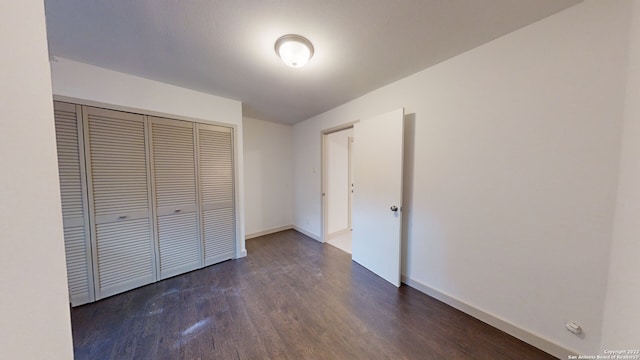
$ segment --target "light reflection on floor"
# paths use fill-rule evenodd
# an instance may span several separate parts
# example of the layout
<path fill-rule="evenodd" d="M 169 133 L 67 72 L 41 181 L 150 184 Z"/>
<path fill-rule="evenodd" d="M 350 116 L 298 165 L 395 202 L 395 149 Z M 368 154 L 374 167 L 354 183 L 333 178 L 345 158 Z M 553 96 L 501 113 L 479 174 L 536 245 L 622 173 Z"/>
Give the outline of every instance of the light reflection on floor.
<path fill-rule="evenodd" d="M 187 345 L 191 340 L 195 338 L 202 333 L 204 333 L 207 326 L 210 322 L 210 318 L 206 318 L 199 321 L 190 326 L 186 329 L 181 332 L 180 337 L 173 345 L 173 349 L 178 349 L 183 346 Z"/>

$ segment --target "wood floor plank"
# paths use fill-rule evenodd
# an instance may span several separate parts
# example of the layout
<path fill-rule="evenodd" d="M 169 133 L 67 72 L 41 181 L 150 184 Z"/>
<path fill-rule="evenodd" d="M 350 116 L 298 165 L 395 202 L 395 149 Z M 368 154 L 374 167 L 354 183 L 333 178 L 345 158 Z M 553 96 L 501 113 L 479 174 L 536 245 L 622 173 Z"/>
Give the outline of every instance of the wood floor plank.
<path fill-rule="evenodd" d="M 99 301 L 72 309 L 73 340 L 76 359 L 304 359 L 515 359 L 522 360 L 555 359 L 549 355 L 451 307 L 407 286 L 396 288 L 351 260 L 350 255 L 329 245 L 319 243 L 293 230 L 289 230 L 248 240 L 246 244 L 249 255 L 245 258 L 225 262 L 175 277 Z"/>

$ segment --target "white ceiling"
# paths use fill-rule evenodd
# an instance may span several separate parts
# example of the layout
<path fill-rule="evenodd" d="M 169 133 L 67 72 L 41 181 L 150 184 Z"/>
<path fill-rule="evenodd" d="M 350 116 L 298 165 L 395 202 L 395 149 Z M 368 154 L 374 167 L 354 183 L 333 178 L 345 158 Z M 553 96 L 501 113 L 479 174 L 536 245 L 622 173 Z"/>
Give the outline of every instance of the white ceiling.
<path fill-rule="evenodd" d="M 191 89 L 242 101 L 244 115 L 264 120 L 293 124 L 328 110 L 384 85 L 414 73 L 576 4 L 579 0 L 257 0 L 45 0 L 50 51 L 52 56 L 58 56 Z M 277 57 L 273 48 L 276 38 L 289 33 L 304 35 L 314 43 L 315 55 L 305 68 L 293 69 L 285 66 Z"/>

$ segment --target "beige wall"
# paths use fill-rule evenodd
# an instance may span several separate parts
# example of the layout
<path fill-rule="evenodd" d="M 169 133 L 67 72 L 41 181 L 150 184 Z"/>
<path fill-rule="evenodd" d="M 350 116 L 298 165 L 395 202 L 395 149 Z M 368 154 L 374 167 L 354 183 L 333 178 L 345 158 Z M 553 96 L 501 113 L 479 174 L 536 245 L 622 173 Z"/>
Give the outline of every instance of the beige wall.
<path fill-rule="evenodd" d="M 292 172 L 292 126 L 258 120 L 244 117 L 243 121 L 244 135 L 245 202 L 246 233 L 248 237 L 285 227 L 289 228 L 293 225 Z"/>
<path fill-rule="evenodd" d="M 50 73 L 47 48 L 43 1 L 2 1 L 0 5 L 0 45 L 4 50 L 0 60 L 0 108 L 2 112 L 0 123 L 0 282 L 2 289 L 0 300 L 0 359 L 73 359 L 61 209 L 57 163 Z"/>
<path fill-rule="evenodd" d="M 320 130 L 403 107 L 412 131 L 407 140 L 413 146 L 405 152 L 411 160 L 405 178 L 406 255 L 403 262 L 403 274 L 413 283 L 438 292 L 506 324 L 528 340 L 566 359 L 566 350 L 589 354 L 599 351 L 616 193 L 627 67 L 629 1 L 587 1 L 378 90 L 294 126 L 294 225 L 311 234 L 321 234 L 320 161 Z M 578 337 L 565 330 L 564 323 L 572 319 L 584 328 L 584 337 Z"/>
<path fill-rule="evenodd" d="M 602 342 L 602 350 L 631 349 L 640 349 L 640 285 L 640 118 L 640 0 L 633 0 L 632 20 L 630 34 L 629 72 L 627 86 L 621 159 L 621 169 L 619 181 L 614 233 L 611 253 Z"/>

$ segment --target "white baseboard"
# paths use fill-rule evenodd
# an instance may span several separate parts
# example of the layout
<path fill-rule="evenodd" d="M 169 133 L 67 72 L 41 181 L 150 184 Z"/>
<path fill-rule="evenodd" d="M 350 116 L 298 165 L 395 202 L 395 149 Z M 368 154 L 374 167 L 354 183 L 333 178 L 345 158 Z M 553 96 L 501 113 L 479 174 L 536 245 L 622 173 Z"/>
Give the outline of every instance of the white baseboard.
<path fill-rule="evenodd" d="M 295 230 L 317 241 L 322 242 L 320 236 L 316 234 L 314 234 L 308 231 L 294 225 L 293 228 Z"/>
<path fill-rule="evenodd" d="M 335 232 L 328 234 L 328 239 L 331 239 L 335 237 L 341 236 L 341 235 L 349 233 L 352 230 L 349 228 L 344 228 L 346 229 L 339 230 Z"/>
<path fill-rule="evenodd" d="M 283 226 L 266 230 L 245 235 L 245 239 L 249 239 L 270 234 L 282 231 L 292 229 L 294 228 L 293 225 L 285 225 L 287 226 Z"/>
<path fill-rule="evenodd" d="M 560 359 L 567 359 L 569 355 L 577 355 L 579 354 L 540 336 L 519 327 L 494 315 L 488 313 L 431 287 L 409 278 L 405 275 L 402 275 L 402 282 L 407 285 L 432 297 L 490 325 L 519 339 Z"/>

